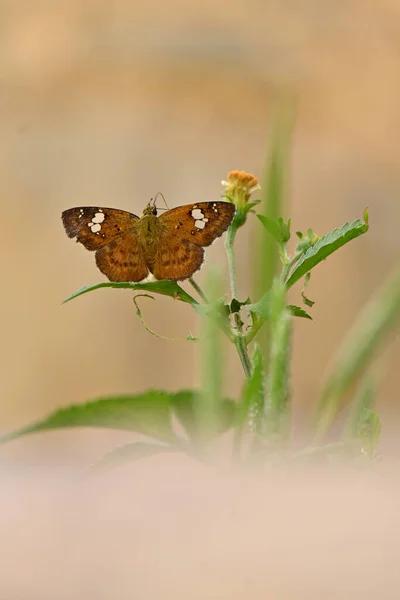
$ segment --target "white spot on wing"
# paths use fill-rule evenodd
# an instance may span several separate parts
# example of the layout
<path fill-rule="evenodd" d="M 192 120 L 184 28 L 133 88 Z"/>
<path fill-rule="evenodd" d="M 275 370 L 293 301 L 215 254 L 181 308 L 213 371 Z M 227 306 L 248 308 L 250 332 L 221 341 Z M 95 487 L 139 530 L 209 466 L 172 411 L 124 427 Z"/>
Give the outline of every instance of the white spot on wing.
<path fill-rule="evenodd" d="M 105 216 L 103 212 L 97 212 L 93 218 L 92 219 L 92 223 L 97 224 L 99 224 L 103 222 L 105 218 Z"/>
<path fill-rule="evenodd" d="M 191 212 L 192 217 L 196 220 L 200 220 L 204 218 L 204 215 L 201 209 L 195 208 L 193 208 Z"/>
<path fill-rule="evenodd" d="M 195 222 L 195 226 L 199 229 L 204 229 L 204 228 L 206 224 L 204 221 L 205 220 L 196 220 Z"/>
<path fill-rule="evenodd" d="M 91 229 L 92 233 L 96 233 L 100 231 L 101 229 L 101 225 L 97 223 L 93 223 L 95 224 L 89 224 L 91 225 Z"/>

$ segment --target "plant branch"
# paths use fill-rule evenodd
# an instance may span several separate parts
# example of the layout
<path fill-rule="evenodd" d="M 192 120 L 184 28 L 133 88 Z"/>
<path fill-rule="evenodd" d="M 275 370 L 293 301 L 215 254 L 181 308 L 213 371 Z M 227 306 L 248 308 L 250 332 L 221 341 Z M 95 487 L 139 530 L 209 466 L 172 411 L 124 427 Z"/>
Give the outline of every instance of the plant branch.
<path fill-rule="evenodd" d="M 191 276 L 188 280 L 189 282 L 198 294 L 205 304 L 208 304 L 208 300 L 200 286 L 197 283 Z"/>
<path fill-rule="evenodd" d="M 248 353 L 245 337 L 243 334 L 243 324 L 241 319 L 239 313 L 234 313 L 234 319 L 236 330 L 234 341 L 235 346 L 239 355 L 246 377 L 249 378 L 251 373 L 251 362 Z M 228 230 L 225 246 L 227 254 L 232 299 L 238 299 L 237 289 L 235 260 L 234 259 L 233 244 L 237 229 L 233 224 Z"/>

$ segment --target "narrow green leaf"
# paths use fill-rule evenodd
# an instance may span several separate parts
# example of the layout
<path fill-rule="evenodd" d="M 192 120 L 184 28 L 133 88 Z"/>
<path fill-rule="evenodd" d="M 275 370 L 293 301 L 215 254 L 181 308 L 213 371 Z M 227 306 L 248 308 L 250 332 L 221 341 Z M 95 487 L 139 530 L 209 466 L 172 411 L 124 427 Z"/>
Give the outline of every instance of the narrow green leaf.
<path fill-rule="evenodd" d="M 209 271 L 207 275 L 206 288 L 206 296 L 209 301 L 207 308 L 207 316 L 203 315 L 201 321 L 201 338 L 200 342 L 201 358 L 202 388 L 201 400 L 195 404 L 196 416 L 196 421 L 199 425 L 199 430 L 203 439 L 198 441 L 206 442 L 215 437 L 217 430 L 217 416 L 222 399 L 222 385 L 224 368 L 223 361 L 223 353 L 221 343 L 221 328 L 227 319 L 221 315 L 221 310 L 230 307 L 221 306 L 220 293 L 220 276 L 214 271 Z"/>
<path fill-rule="evenodd" d="M 291 287 L 302 277 L 310 271 L 319 263 L 341 247 L 357 237 L 365 233 L 368 229 L 368 222 L 359 219 L 351 223 L 347 223 L 340 228 L 335 229 L 318 240 L 315 245 L 308 249 L 295 265 L 287 281 L 287 288 Z"/>
<path fill-rule="evenodd" d="M 261 215 L 270 222 L 276 222 L 279 216 L 286 213 L 286 187 L 288 176 L 289 153 L 294 119 L 294 113 L 293 106 L 286 102 L 280 102 L 276 109 L 276 113 L 272 122 L 272 130 L 270 136 L 270 145 L 261 187 L 263 196 L 260 206 L 262 212 Z M 272 238 L 264 235 L 259 237 L 259 246 L 256 256 L 256 296 L 260 297 L 271 287 L 273 278 L 277 273 L 279 262 L 279 252 L 277 246 Z"/>
<path fill-rule="evenodd" d="M 287 422 L 288 406 L 290 395 L 289 381 L 290 371 L 291 327 L 291 316 L 286 304 L 285 286 L 279 279 L 275 279 L 271 291 L 270 316 L 270 333 L 271 337 L 269 359 L 266 382 L 266 401 L 264 405 L 264 424 L 263 429 L 272 441 L 282 440 L 287 434 Z"/>
<path fill-rule="evenodd" d="M 377 394 L 378 384 L 377 378 L 368 374 L 362 378 L 351 401 L 345 432 L 346 437 L 356 437 L 357 435 L 359 424 L 362 420 L 362 417 L 365 409 L 372 409 L 375 398 Z"/>
<path fill-rule="evenodd" d="M 176 394 L 153 390 L 137 395 L 116 396 L 95 400 L 82 405 L 76 405 L 57 410 L 42 420 L 6 435 L 0 437 L 0 442 L 11 440 L 28 434 L 59 429 L 79 427 L 99 427 L 133 431 L 156 438 L 167 442 L 176 441 L 176 437 L 171 427 L 171 405 L 182 392 Z"/>
<path fill-rule="evenodd" d="M 262 201 L 259 208 L 262 215 L 272 221 L 277 220 L 279 216 L 285 216 L 287 211 L 287 188 L 291 142 L 295 112 L 295 108 L 290 99 L 282 98 L 277 104 L 272 120 L 272 125 L 269 140 L 269 148 L 264 172 L 261 183 Z M 257 244 L 254 263 L 255 267 L 254 272 L 255 277 L 254 296 L 260 298 L 270 289 L 274 278 L 278 274 L 279 264 L 279 246 L 271 236 L 266 235 L 261 231 L 256 240 Z M 267 323 L 264 333 L 259 340 L 264 358 L 267 360 L 269 348 L 269 328 Z"/>
<path fill-rule="evenodd" d="M 287 308 L 293 316 L 304 318 L 312 320 L 312 317 L 302 308 L 295 305 L 288 305 Z"/>
<path fill-rule="evenodd" d="M 145 283 L 123 282 L 105 282 L 98 284 L 87 286 L 80 289 L 63 301 L 64 304 L 82 295 L 100 288 L 117 288 L 130 289 L 136 291 L 141 290 L 168 296 L 190 304 L 194 306 L 199 303 L 192 297 L 175 282 L 167 280 L 158 281 Z"/>
<path fill-rule="evenodd" d="M 373 299 L 361 312 L 357 320 L 348 333 L 330 369 L 330 373 L 324 386 L 316 412 L 316 429 L 317 437 L 320 438 L 326 433 L 335 417 L 343 405 L 346 395 L 357 380 L 365 371 L 385 337 L 394 329 L 400 318 L 400 269 L 397 269 Z"/>
<path fill-rule="evenodd" d="M 179 452 L 179 446 L 172 446 L 165 444 L 157 444 L 153 442 L 143 442 L 134 442 L 122 445 L 112 450 L 106 454 L 98 461 L 89 467 L 86 471 L 86 475 L 97 475 L 127 464 L 137 460 L 150 457 L 161 453 L 172 452 Z"/>

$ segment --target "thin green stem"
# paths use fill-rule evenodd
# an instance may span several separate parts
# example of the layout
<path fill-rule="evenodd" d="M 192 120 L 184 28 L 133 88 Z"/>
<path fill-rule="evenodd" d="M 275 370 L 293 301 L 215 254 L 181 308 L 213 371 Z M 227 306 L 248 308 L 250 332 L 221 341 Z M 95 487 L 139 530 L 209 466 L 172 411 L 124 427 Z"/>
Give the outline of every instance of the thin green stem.
<path fill-rule="evenodd" d="M 234 319 L 236 331 L 234 342 L 236 348 L 243 367 L 246 378 L 249 378 L 251 373 L 251 362 L 248 353 L 245 337 L 243 334 L 243 324 L 239 314 L 234 312 Z M 237 229 L 236 227 L 231 226 L 228 231 L 225 246 L 227 254 L 232 299 L 238 300 L 236 276 L 236 271 L 233 248 L 233 244 Z"/>
<path fill-rule="evenodd" d="M 208 302 L 207 298 L 204 293 L 200 286 L 197 283 L 191 276 L 188 281 L 190 281 L 189 282 L 198 294 L 203 301 L 203 302 L 207 304 Z"/>
<path fill-rule="evenodd" d="M 233 244 L 237 229 L 231 226 L 228 230 L 225 246 L 227 254 L 231 292 L 232 299 L 237 299 L 237 291 L 236 270 L 234 256 L 233 248 Z"/>

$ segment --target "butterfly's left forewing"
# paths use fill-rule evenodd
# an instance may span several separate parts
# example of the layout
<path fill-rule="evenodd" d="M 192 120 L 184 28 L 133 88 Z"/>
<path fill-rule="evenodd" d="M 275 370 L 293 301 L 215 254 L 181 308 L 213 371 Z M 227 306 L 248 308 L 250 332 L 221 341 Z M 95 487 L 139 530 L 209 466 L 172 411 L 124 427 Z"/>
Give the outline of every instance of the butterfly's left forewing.
<path fill-rule="evenodd" d="M 76 237 L 78 242 L 82 243 L 86 249 L 93 251 L 103 247 L 118 236 L 123 233 L 133 229 L 139 220 L 139 217 L 129 212 L 117 209 L 97 207 L 77 207 L 66 210 L 62 214 L 62 221 L 68 237 L 72 238 Z"/>
<path fill-rule="evenodd" d="M 215 202 L 202 202 L 186 205 L 171 209 L 159 217 L 159 221 L 164 225 L 164 229 L 168 234 L 172 234 L 179 238 L 187 240 L 192 243 L 199 246 L 209 246 L 215 239 L 223 234 L 232 222 L 235 212 L 235 206 L 227 202 L 217 201 Z"/>

